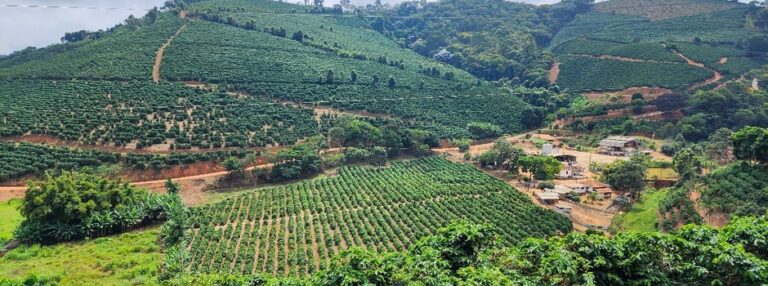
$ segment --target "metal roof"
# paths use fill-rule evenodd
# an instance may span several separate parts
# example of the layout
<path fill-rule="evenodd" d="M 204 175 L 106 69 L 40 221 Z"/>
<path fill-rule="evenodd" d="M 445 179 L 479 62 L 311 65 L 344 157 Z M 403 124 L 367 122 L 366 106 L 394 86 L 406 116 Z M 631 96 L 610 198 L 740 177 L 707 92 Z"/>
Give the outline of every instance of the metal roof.
<path fill-rule="evenodd" d="M 541 193 L 537 193 L 536 195 L 539 199 L 544 200 L 559 200 L 559 196 L 557 193 L 551 192 L 543 192 Z"/>

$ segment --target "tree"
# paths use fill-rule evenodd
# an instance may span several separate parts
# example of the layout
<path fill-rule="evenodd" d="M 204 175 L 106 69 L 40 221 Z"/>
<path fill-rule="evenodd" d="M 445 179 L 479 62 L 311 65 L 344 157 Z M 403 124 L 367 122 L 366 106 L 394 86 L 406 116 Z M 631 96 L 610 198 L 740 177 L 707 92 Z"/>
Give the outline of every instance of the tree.
<path fill-rule="evenodd" d="M 375 73 L 372 77 L 372 85 L 374 86 L 378 86 L 378 85 L 380 81 L 380 79 L 378 75 L 376 74 Z"/>
<path fill-rule="evenodd" d="M 550 180 L 554 179 L 555 174 L 559 173 L 562 167 L 562 163 L 553 157 L 549 156 L 542 156 L 536 155 L 534 156 L 524 156 L 519 160 L 519 164 L 523 171 L 529 172 L 531 177 L 537 180 Z"/>
<path fill-rule="evenodd" d="M 158 218 L 162 210 L 159 195 L 151 195 L 145 190 L 136 188 L 119 180 L 113 180 L 87 173 L 65 172 L 58 176 L 47 175 L 44 180 L 37 182 L 30 182 L 19 211 L 25 219 L 13 234 L 20 241 L 50 243 L 87 237 L 100 236 L 125 230 L 150 220 Z"/>
<path fill-rule="evenodd" d="M 733 133 L 730 129 L 724 128 L 720 128 L 715 133 L 710 136 L 705 145 L 705 151 L 710 158 L 716 163 L 720 165 L 725 165 L 731 162 L 733 158 L 733 149 L 732 142 L 730 138 Z"/>
<path fill-rule="evenodd" d="M 602 178 L 603 182 L 607 183 L 614 189 L 621 192 L 627 192 L 632 199 L 637 199 L 646 186 L 645 177 L 647 168 L 643 161 L 638 159 L 632 159 L 628 161 L 618 161 L 608 165 L 603 171 Z M 643 155 L 634 155 L 638 157 Z"/>
<path fill-rule="evenodd" d="M 228 158 L 222 162 L 223 167 L 231 174 L 233 174 L 242 173 L 244 170 L 243 165 L 238 158 L 234 157 L 230 157 Z"/>
<path fill-rule="evenodd" d="M 334 70 L 329 68 L 326 75 L 326 80 L 325 80 L 327 84 L 333 84 L 335 79 Z"/>
<path fill-rule="evenodd" d="M 380 146 L 377 146 L 372 148 L 370 158 L 371 165 L 372 164 L 376 166 L 382 166 L 386 165 L 388 153 L 386 149 L 385 148 Z"/>
<path fill-rule="evenodd" d="M 732 134 L 731 138 L 734 150 L 734 154 L 737 159 L 758 162 L 763 164 L 768 163 L 768 129 L 756 127 L 748 126 Z"/>
<path fill-rule="evenodd" d="M 374 126 L 369 122 L 351 118 L 352 117 L 343 117 L 338 120 L 337 126 L 329 130 L 329 136 L 332 142 L 340 143 L 341 146 L 370 147 L 377 145 L 381 139 L 382 133 L 380 129 Z"/>
<path fill-rule="evenodd" d="M 173 182 L 170 178 L 166 180 L 165 187 L 165 188 L 168 194 L 175 195 L 177 195 L 181 189 L 179 184 L 175 182 Z"/>
<path fill-rule="evenodd" d="M 645 106 L 645 101 L 642 99 L 633 99 L 631 102 L 632 110 L 634 114 L 638 114 L 642 113 L 643 109 L 644 104 Z"/>
<path fill-rule="evenodd" d="M 394 88 L 396 86 L 396 82 L 394 77 L 393 76 L 389 76 L 388 83 L 389 88 Z"/>
<path fill-rule="evenodd" d="M 484 122 L 470 122 L 467 126 L 467 130 L 474 135 L 476 139 L 481 139 L 499 137 L 502 133 L 502 129 L 498 126 L 490 123 Z"/>
<path fill-rule="evenodd" d="M 353 69 L 351 72 L 350 79 L 352 83 L 355 83 L 356 82 L 358 78 L 358 74 L 357 74 L 356 70 Z"/>
<path fill-rule="evenodd" d="M 685 148 L 685 149 L 678 151 L 673 158 L 673 165 L 680 178 L 678 184 L 688 183 L 692 180 L 696 179 L 703 173 L 704 165 L 704 159 L 701 154 L 692 148 Z"/>
<path fill-rule="evenodd" d="M 463 153 L 469 151 L 472 141 L 471 139 L 465 139 L 467 138 L 463 139 L 460 139 L 454 140 L 454 144 L 458 147 L 459 151 Z"/>
<path fill-rule="evenodd" d="M 299 42 L 303 42 L 305 35 L 300 31 L 296 31 L 298 32 L 294 32 L 292 36 L 292 39 Z"/>

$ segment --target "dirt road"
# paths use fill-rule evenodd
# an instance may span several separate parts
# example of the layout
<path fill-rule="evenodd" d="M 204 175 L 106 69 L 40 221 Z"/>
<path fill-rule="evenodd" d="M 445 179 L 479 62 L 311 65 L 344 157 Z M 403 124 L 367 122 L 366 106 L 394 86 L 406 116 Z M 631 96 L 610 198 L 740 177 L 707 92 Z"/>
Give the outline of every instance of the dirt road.
<path fill-rule="evenodd" d="M 182 186 L 182 190 L 181 195 L 186 204 L 195 205 L 202 203 L 205 200 L 203 192 L 204 189 L 213 185 L 217 179 L 227 174 L 227 171 L 220 171 L 211 173 L 175 178 L 171 179 Z M 6 201 L 15 198 L 22 198 L 27 188 L 26 186 L 19 186 L 17 187 L 0 187 L 0 201 Z M 131 183 L 132 185 L 145 188 L 155 192 L 164 192 L 166 179 L 158 180 L 135 182 Z M 249 171 L 256 169 L 270 168 L 274 164 L 266 164 L 245 168 Z"/>
<path fill-rule="evenodd" d="M 172 36 L 160 47 L 156 53 L 155 63 L 154 64 L 152 74 L 153 80 L 156 84 L 160 79 L 160 68 L 165 49 L 170 45 L 174 38 L 180 34 L 185 28 L 187 23 L 185 22 L 176 32 L 173 36 Z M 179 16 L 183 19 L 185 18 L 185 14 L 183 10 Z"/>
<path fill-rule="evenodd" d="M 687 64 L 696 67 L 702 68 L 707 70 L 713 73 L 712 77 L 703 82 L 692 85 L 690 89 L 694 89 L 711 84 L 719 81 L 723 79 L 723 75 L 719 72 L 706 66 L 702 63 L 697 62 L 676 50 L 671 50 L 674 54 L 686 61 Z"/>

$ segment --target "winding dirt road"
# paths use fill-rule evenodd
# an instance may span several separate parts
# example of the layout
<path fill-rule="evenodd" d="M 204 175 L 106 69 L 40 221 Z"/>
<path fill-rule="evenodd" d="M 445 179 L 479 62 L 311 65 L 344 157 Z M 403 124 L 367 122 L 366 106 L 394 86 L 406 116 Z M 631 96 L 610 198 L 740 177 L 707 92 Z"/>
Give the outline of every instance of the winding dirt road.
<path fill-rule="evenodd" d="M 711 84 L 718 82 L 723 79 L 723 75 L 719 72 L 706 66 L 702 63 L 697 62 L 693 60 L 676 50 L 672 49 L 671 51 L 676 55 L 686 61 L 687 64 L 693 66 L 705 69 L 713 73 L 712 77 L 703 82 L 695 84 L 690 87 L 691 90 L 695 89 Z"/>

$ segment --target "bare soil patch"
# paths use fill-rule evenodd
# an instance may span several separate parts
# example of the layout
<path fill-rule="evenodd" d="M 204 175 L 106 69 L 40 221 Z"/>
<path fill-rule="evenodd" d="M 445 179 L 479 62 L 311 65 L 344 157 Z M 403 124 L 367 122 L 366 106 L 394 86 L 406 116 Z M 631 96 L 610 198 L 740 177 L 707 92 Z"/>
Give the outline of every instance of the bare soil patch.
<path fill-rule="evenodd" d="M 717 62 L 720 64 L 726 64 L 728 60 L 728 58 L 727 57 L 723 57 Z"/>
<path fill-rule="evenodd" d="M 549 83 L 552 84 L 556 82 L 559 76 L 560 70 L 560 63 L 559 61 L 555 61 L 552 65 L 551 69 L 549 71 Z"/>
<path fill-rule="evenodd" d="M 729 222 L 729 218 L 728 214 L 718 211 L 707 208 L 698 203 L 700 198 L 701 198 L 701 194 L 698 192 L 690 192 L 689 198 L 694 202 L 694 206 L 697 212 L 703 219 L 706 224 L 719 228 L 723 227 Z"/>
<path fill-rule="evenodd" d="M 673 91 L 665 88 L 653 87 L 632 87 L 620 91 L 606 92 L 588 92 L 583 94 L 586 98 L 592 101 L 603 101 L 607 102 L 613 100 L 612 98 L 616 98 L 615 101 L 627 103 L 631 102 L 633 94 L 639 93 L 643 95 L 644 100 L 649 101 L 654 100 L 660 96 L 671 93 Z"/>

